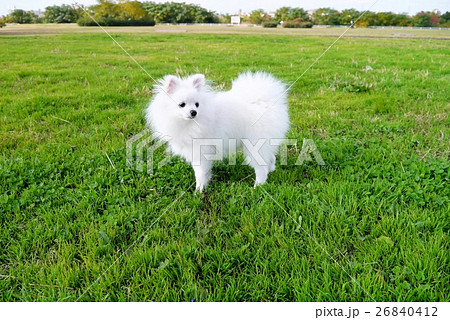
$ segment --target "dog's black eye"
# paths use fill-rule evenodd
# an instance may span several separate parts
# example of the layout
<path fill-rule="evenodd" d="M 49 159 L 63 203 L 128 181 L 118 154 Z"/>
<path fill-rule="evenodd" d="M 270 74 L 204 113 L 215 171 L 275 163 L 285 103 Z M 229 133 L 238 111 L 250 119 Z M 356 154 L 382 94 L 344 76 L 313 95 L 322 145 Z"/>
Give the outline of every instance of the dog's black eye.
<path fill-rule="evenodd" d="M 178 105 L 183 108 L 183 106 L 184 108 L 186 104 L 183 102 Z"/>
<path fill-rule="evenodd" d="M 199 103 L 197 101 L 195 104 L 196 107 L 199 107 Z"/>

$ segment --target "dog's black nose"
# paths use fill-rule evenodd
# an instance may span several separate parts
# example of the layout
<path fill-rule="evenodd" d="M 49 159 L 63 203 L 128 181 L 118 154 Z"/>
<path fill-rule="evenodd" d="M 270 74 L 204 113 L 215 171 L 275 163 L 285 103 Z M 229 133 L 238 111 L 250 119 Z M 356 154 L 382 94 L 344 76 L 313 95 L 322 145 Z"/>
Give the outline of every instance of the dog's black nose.
<path fill-rule="evenodd" d="M 191 110 L 190 113 L 191 117 L 195 117 L 197 115 L 197 111 L 193 110 Z"/>

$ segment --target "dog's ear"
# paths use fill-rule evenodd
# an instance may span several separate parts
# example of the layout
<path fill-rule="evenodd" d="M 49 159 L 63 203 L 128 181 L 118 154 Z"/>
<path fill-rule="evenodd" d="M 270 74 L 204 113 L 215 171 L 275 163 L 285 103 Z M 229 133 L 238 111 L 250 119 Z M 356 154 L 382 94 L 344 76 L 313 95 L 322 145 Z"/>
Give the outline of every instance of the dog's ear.
<path fill-rule="evenodd" d="M 188 78 L 192 81 L 192 85 L 198 90 L 199 90 L 205 87 L 206 82 L 205 77 L 203 74 L 196 74 L 191 76 Z"/>
<path fill-rule="evenodd" d="M 178 85 L 179 85 L 180 81 L 181 80 L 177 77 L 172 75 L 167 75 L 162 79 L 161 83 L 162 87 L 167 94 L 172 94 L 175 90 Z"/>

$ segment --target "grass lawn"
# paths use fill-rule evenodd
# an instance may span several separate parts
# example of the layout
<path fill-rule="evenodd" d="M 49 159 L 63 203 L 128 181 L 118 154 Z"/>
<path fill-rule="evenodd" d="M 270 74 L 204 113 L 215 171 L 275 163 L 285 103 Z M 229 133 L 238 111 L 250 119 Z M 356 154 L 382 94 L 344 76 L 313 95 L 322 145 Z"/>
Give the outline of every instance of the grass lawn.
<path fill-rule="evenodd" d="M 325 162 L 323 167 L 311 161 L 295 166 L 298 151 L 290 146 L 287 166 L 279 166 L 263 188 L 253 188 L 252 170 L 245 166 L 216 165 L 214 179 L 204 195 L 193 192 L 194 175 L 190 166 L 177 158 L 151 175 L 127 168 L 125 142 L 145 128 L 143 110 L 151 96 L 152 81 L 103 33 L 90 33 L 50 35 L 0 35 L 0 233 L 0 301 L 260 301 L 450 301 L 449 242 L 450 183 L 449 164 L 450 41 L 435 39 L 394 39 L 365 37 L 363 29 L 357 38 L 342 38 L 290 91 L 291 140 L 313 139 Z M 262 35 L 256 32 L 246 34 L 174 32 L 133 33 L 131 28 L 113 35 L 155 79 L 176 72 L 184 75 L 201 71 L 217 85 L 229 89 L 231 80 L 244 70 L 264 70 L 291 84 L 335 39 L 283 32 Z M 156 159 L 165 157 L 159 150 Z"/>

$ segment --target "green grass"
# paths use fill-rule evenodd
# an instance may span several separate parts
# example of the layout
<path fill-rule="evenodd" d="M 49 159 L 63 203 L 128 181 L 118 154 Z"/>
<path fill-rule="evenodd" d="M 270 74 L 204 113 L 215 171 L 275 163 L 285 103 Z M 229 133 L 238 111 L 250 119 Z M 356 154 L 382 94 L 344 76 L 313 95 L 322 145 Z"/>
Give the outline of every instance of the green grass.
<path fill-rule="evenodd" d="M 143 111 L 151 95 L 152 82 L 105 34 L 68 34 L 36 36 L 0 37 L 0 125 L 0 301 L 74 301 L 136 240 L 136 244 L 81 297 L 80 301 L 368 301 L 372 300 L 302 229 L 306 230 L 376 301 L 449 301 L 449 140 L 449 41 L 433 40 L 343 38 L 291 89 L 289 102 L 292 125 L 289 139 L 313 139 L 326 163 L 325 167 L 310 161 L 295 167 L 296 151 L 290 147 L 288 166 L 279 166 L 263 188 L 301 225 L 301 229 L 261 188 L 253 189 L 252 170 L 245 166 L 217 165 L 212 183 L 204 195 L 193 192 L 194 175 L 189 165 L 176 158 L 150 176 L 126 167 L 124 142 L 145 127 Z M 202 72 L 216 84 L 229 88 L 231 80 L 244 70 L 266 70 L 290 84 L 333 42 L 331 38 L 246 34 L 118 34 L 114 36 L 156 79 L 166 74 Z M 161 219 L 140 238 L 138 237 L 165 211 Z"/>

